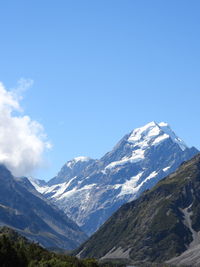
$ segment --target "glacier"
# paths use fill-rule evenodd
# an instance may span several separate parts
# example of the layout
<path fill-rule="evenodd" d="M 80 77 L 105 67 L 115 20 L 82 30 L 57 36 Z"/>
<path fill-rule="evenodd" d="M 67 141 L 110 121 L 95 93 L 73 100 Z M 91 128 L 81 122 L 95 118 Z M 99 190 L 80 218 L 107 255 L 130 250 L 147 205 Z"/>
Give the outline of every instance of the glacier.
<path fill-rule="evenodd" d="M 95 232 L 121 205 L 138 197 L 143 191 L 147 190 L 153 186 L 160 180 L 177 169 L 181 163 L 191 158 L 198 153 L 197 149 L 193 147 L 189 148 L 172 130 L 166 122 L 157 123 L 153 121 L 141 127 L 135 129 L 121 139 L 111 151 L 107 153 L 100 159 L 92 159 L 88 157 L 78 157 L 67 162 L 62 168 L 58 175 L 45 184 L 42 184 L 31 178 L 30 181 L 37 190 L 61 209 L 72 219 L 89 235 Z"/>

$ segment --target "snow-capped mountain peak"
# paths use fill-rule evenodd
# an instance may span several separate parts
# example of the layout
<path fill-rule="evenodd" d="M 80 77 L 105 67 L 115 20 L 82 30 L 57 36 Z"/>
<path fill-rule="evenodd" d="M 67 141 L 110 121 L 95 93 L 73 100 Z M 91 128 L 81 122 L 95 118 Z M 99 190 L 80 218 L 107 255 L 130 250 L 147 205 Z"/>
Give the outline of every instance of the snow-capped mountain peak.
<path fill-rule="evenodd" d="M 153 121 L 154 122 L 151 122 L 142 127 L 134 129 L 131 133 L 127 141 L 133 144 L 137 144 L 142 142 L 143 141 L 148 141 L 152 139 L 154 137 L 160 135 L 161 131 L 161 129 L 157 123 Z"/>
<path fill-rule="evenodd" d="M 69 161 L 63 166 L 58 175 L 49 181 L 47 185 L 40 189 L 36 184 L 36 189 L 42 193 L 62 209 L 89 234 L 93 233 L 112 213 L 124 203 L 137 197 L 145 190 L 150 188 L 163 178 L 177 169 L 182 162 L 189 159 L 194 155 L 198 153 L 198 150 L 194 148 L 188 148 L 182 140 L 173 132 L 168 124 L 164 122 L 159 123 L 151 122 L 142 127 L 137 128 L 130 133 L 124 136 L 113 149 L 98 160 L 91 159 L 87 157 L 78 157 Z"/>
<path fill-rule="evenodd" d="M 66 163 L 66 166 L 70 168 L 76 164 L 78 163 L 87 162 L 91 160 L 91 158 L 83 156 L 78 156 L 80 157 L 76 157 Z"/>
<path fill-rule="evenodd" d="M 164 122 L 157 123 L 153 121 L 144 126 L 136 129 L 132 131 L 127 141 L 131 143 L 135 146 L 143 147 L 144 148 L 151 145 L 157 145 L 164 141 L 165 139 L 170 138 L 174 142 L 178 144 L 180 148 L 184 151 L 187 147 L 185 143 L 178 137 L 177 138 L 176 134 L 171 130 L 170 125 Z"/>
<path fill-rule="evenodd" d="M 179 138 L 172 130 L 169 125 L 170 124 L 164 123 L 166 122 L 163 122 L 159 123 L 159 126 L 162 130 L 164 132 L 168 135 L 169 135 L 172 140 L 179 145 L 180 148 L 184 151 L 187 147 L 187 146 L 182 139 Z"/>

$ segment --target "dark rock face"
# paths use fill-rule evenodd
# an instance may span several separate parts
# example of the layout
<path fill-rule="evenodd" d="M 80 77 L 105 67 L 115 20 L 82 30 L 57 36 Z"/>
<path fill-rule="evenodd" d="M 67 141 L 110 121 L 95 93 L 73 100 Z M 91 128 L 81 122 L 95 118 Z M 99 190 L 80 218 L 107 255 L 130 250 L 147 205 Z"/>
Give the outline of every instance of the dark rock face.
<path fill-rule="evenodd" d="M 86 239 L 86 236 L 75 223 L 70 220 L 64 213 L 51 204 L 41 195 L 34 188 L 27 178 L 14 178 L 10 172 L 4 166 L 0 166 L 0 225 L 12 227 L 25 236 L 40 243 L 42 245 L 46 247 L 58 247 L 66 249 L 73 249 Z"/>
<path fill-rule="evenodd" d="M 76 252 L 80 257 L 113 258 L 117 257 L 120 258 L 119 251 L 132 261 L 135 264 L 140 264 L 156 262 L 161 263 L 168 261 L 177 265 L 187 263 L 187 266 L 200 266 L 195 264 L 200 262 L 199 250 L 200 244 L 200 239 L 198 234 L 200 231 L 200 220 L 199 216 L 200 212 L 200 156 L 199 154 L 191 160 L 182 164 L 178 170 L 159 182 L 151 189 L 143 193 L 138 199 L 124 205 L 93 235 Z M 183 256 L 177 257 L 182 254 Z"/>
<path fill-rule="evenodd" d="M 136 129 L 129 134 L 124 136 L 120 142 L 109 152 L 99 160 L 93 160 L 83 157 L 77 158 L 66 163 L 56 178 L 54 178 L 48 182 L 48 186 L 39 188 L 44 195 L 46 197 L 57 205 L 85 231 L 89 236 L 93 233 L 123 204 L 136 198 L 144 191 L 149 189 L 166 176 L 176 170 L 181 163 L 191 158 L 199 151 L 194 148 L 188 148 L 183 141 L 178 138 L 166 123 L 158 124 L 153 122 Z"/>

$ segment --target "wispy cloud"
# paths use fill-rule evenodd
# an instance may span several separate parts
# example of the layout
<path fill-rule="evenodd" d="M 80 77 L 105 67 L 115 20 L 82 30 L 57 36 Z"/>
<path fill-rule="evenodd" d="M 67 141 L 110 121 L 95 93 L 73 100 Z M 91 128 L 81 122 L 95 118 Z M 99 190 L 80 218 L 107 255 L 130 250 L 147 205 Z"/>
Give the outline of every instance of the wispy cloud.
<path fill-rule="evenodd" d="M 32 120 L 30 117 L 23 114 L 20 104 L 20 100 L 22 99 L 23 92 L 33 84 L 33 81 L 24 79 L 18 81 L 18 86 L 14 89 L 10 91 L 6 89 L 0 81 L 0 163 L 4 164 L 17 176 L 31 174 L 34 169 L 40 166 L 43 161 L 42 155 L 46 148 L 47 150 L 51 145 L 47 142 L 45 133 L 42 125 L 36 121 Z M 16 112 L 13 114 L 14 110 Z"/>

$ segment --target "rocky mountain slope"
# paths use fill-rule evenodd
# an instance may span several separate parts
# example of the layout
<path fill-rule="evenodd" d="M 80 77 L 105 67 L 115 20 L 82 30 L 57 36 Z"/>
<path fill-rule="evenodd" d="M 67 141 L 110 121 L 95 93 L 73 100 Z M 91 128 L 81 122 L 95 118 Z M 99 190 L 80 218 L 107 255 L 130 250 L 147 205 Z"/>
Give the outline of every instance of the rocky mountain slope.
<path fill-rule="evenodd" d="M 51 180 L 45 185 L 33 180 L 30 180 L 36 189 L 66 212 L 66 214 L 76 222 L 89 235 L 96 231 L 121 205 L 136 198 L 145 190 L 150 188 L 167 175 L 176 170 L 179 165 L 184 161 L 188 160 L 198 152 L 196 148 L 188 148 L 184 142 L 179 138 L 175 134 L 166 123 L 160 123 L 152 122 L 142 127 L 136 129 L 124 136 L 118 144 L 109 152 L 99 160 L 95 160 L 84 157 L 75 158 L 65 164 L 57 176 Z"/>
<path fill-rule="evenodd" d="M 177 266 L 181 265 L 192 266 L 199 266 L 200 262 L 200 255 L 199 251 L 200 243 L 200 153 L 191 160 L 182 164 L 178 170 L 161 181 L 150 190 L 143 193 L 138 199 L 123 205 L 96 233 L 77 250 L 77 254 L 81 257 L 110 258 L 127 258 L 131 259 L 133 264 L 137 265 L 145 266 L 144 264 L 148 262 L 159 262 L 161 263 L 166 261 Z"/>
<path fill-rule="evenodd" d="M 16 230 L 23 235 L 30 239 L 38 242 L 45 247 L 57 247 L 69 250 L 75 248 L 83 242 L 87 237 L 80 228 L 61 211 L 56 207 L 51 204 L 40 194 L 34 188 L 27 178 L 14 178 L 8 169 L 2 165 L 0 165 L 0 226 L 8 226 Z"/>

